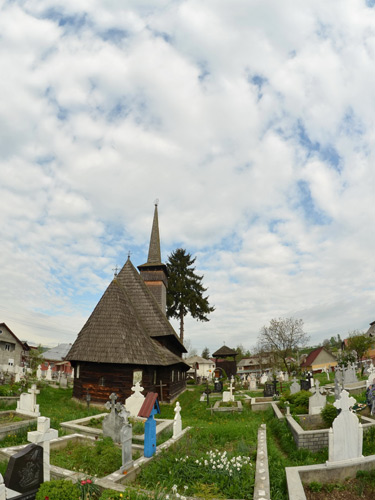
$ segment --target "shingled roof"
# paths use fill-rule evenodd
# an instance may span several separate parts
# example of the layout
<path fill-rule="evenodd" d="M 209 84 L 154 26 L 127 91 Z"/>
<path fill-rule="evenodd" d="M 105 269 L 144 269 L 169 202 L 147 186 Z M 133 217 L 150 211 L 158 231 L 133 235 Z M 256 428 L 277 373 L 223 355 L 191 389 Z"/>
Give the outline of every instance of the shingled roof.
<path fill-rule="evenodd" d="M 151 294 L 148 290 L 129 259 L 128 259 L 121 272 L 110 284 L 79 334 L 75 342 L 65 358 L 70 361 L 81 361 L 107 363 L 154 365 L 166 366 L 184 362 L 180 358 L 151 338 L 150 331 L 150 325 L 154 321 L 156 326 L 152 331 L 156 336 L 166 334 L 177 336 Z M 154 303 L 156 307 L 151 307 L 151 311 L 146 309 Z M 159 317 L 164 318 L 164 326 L 162 322 Z"/>
<path fill-rule="evenodd" d="M 236 351 L 230 348 L 225 345 L 223 345 L 223 346 L 216 351 L 216 352 L 212 354 L 213 357 L 217 357 L 236 356 L 238 353 Z"/>

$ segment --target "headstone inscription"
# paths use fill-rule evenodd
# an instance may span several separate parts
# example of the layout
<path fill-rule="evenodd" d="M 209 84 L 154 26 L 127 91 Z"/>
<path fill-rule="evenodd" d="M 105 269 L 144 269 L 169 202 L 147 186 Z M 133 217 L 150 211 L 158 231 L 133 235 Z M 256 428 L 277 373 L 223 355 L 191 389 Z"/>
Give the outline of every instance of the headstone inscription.
<path fill-rule="evenodd" d="M 114 442 L 120 444 L 121 442 L 121 430 L 124 424 L 124 419 L 123 414 L 124 406 L 119 402 L 115 402 L 118 398 L 117 394 L 112 393 L 109 398 L 111 400 L 106 402 L 105 406 L 110 412 L 104 419 L 102 425 L 103 432 L 103 436 L 111 437 Z"/>
<path fill-rule="evenodd" d="M 16 492 L 20 495 L 22 495 L 22 499 L 28 500 L 34 499 L 37 492 L 44 479 L 43 470 L 43 449 L 41 446 L 34 444 L 30 444 L 15 454 L 10 457 L 7 469 L 4 478 L 5 487 L 13 491 L 12 496 Z M 13 498 L 8 489 L 6 499 L 7 498 Z"/>
<path fill-rule="evenodd" d="M 132 449 L 132 426 L 128 420 L 129 412 L 124 409 L 122 415 L 124 420 L 124 424 L 122 428 L 120 433 L 120 437 L 122 448 L 122 465 L 120 469 L 122 473 L 128 470 L 133 466 Z"/>
<path fill-rule="evenodd" d="M 29 390 L 28 388 L 28 393 L 21 393 L 20 399 L 17 403 L 16 413 L 19 413 L 31 416 L 40 417 L 39 406 L 36 402 L 36 395 L 41 392 L 37 389 L 34 383 Z"/>
<path fill-rule="evenodd" d="M 31 431 L 27 433 L 27 437 L 28 441 L 37 444 L 42 444 L 43 450 L 43 473 L 44 481 L 50 481 L 50 440 L 58 438 L 58 431 L 54 429 L 50 429 L 50 419 L 47 417 L 38 417 L 37 427 L 37 431 Z"/>
<path fill-rule="evenodd" d="M 360 423 L 356 414 L 351 411 L 351 408 L 356 402 L 355 398 L 349 396 L 349 393 L 345 390 L 341 390 L 340 399 L 333 403 L 336 408 L 341 410 L 340 414 L 336 417 L 329 432 L 329 457 L 328 462 L 333 462 L 362 457 L 363 429 L 362 424 Z"/>
<path fill-rule="evenodd" d="M 145 397 L 142 393 L 144 389 L 139 382 L 136 382 L 134 386 L 130 389 L 133 391 L 133 394 L 125 400 L 125 406 L 126 410 L 130 413 L 130 416 L 135 417 L 137 416 L 142 405 L 144 401 Z"/>

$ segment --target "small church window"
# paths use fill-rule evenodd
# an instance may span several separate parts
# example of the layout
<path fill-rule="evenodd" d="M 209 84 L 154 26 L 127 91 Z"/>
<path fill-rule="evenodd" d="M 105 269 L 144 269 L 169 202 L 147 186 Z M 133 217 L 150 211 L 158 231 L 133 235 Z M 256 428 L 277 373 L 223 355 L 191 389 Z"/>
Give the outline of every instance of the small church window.
<path fill-rule="evenodd" d="M 171 373 L 171 382 L 174 382 L 174 370 L 172 370 Z"/>
<path fill-rule="evenodd" d="M 158 371 L 154 370 L 153 377 L 153 384 L 156 385 L 157 376 L 157 372 Z"/>
<path fill-rule="evenodd" d="M 100 377 L 99 381 L 99 385 L 100 387 L 104 387 L 105 385 L 105 379 L 104 377 Z"/>
<path fill-rule="evenodd" d="M 142 382 L 142 370 L 137 370 L 133 371 L 133 384 L 134 386 L 137 382 L 141 384 Z"/>
<path fill-rule="evenodd" d="M 76 376 L 77 380 L 80 376 L 80 366 L 81 365 L 77 364 Z"/>
<path fill-rule="evenodd" d="M 180 378 L 180 371 L 177 371 L 177 379 L 179 382 Z"/>

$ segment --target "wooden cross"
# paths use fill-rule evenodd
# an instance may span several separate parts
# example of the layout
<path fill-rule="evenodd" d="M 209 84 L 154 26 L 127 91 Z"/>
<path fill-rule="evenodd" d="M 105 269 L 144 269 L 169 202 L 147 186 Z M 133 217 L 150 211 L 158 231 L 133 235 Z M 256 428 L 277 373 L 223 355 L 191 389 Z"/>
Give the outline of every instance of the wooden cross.
<path fill-rule="evenodd" d="M 167 384 L 162 384 L 162 380 L 160 380 L 160 385 L 159 383 L 160 389 L 160 401 L 163 402 L 163 390 L 162 388 L 167 386 Z"/>

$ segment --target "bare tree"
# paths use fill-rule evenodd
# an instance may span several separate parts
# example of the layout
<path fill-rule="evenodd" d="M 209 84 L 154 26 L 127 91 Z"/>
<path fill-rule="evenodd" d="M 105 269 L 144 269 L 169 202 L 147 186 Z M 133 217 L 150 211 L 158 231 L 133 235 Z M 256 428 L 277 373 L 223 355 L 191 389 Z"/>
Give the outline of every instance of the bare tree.
<path fill-rule="evenodd" d="M 280 318 L 278 319 L 272 319 L 269 326 L 264 326 L 261 330 L 258 339 L 259 344 L 263 350 L 274 354 L 286 371 L 290 374 L 290 365 L 288 362 L 288 358 L 292 356 L 298 349 L 306 344 L 310 337 L 303 330 L 303 319 L 287 318 Z"/>

